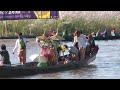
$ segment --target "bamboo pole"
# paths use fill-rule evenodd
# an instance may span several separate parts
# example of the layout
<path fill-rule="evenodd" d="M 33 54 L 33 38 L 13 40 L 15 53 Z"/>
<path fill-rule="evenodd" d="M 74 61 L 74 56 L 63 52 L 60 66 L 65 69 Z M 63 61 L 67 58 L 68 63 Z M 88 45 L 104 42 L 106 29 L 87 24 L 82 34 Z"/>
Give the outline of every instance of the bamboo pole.
<path fill-rule="evenodd" d="M 57 22 L 57 17 L 56 20 L 56 29 L 58 34 L 57 25 L 58 27 Z"/>
<path fill-rule="evenodd" d="M 8 35 L 7 24 L 7 22 L 6 20 L 4 26 L 5 24 L 5 34 L 7 38 Z"/>
<path fill-rule="evenodd" d="M 2 29 L 2 37 L 4 34 L 4 22 L 3 20 Z"/>
<path fill-rule="evenodd" d="M 29 30 L 30 32 L 29 33 L 31 36 L 31 25 L 30 23 Z"/>
<path fill-rule="evenodd" d="M 16 20 L 15 29 L 15 33 L 17 33 L 17 30 L 16 30 L 18 26 L 18 22 L 19 24 L 18 20 Z"/>

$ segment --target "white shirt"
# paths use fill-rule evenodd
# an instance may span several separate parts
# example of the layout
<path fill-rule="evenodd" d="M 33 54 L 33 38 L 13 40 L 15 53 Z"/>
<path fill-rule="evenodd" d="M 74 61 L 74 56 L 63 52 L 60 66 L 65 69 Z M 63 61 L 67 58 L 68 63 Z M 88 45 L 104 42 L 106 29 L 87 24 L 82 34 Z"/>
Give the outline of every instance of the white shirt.
<path fill-rule="evenodd" d="M 114 31 L 111 31 L 111 35 L 114 36 L 115 36 L 115 35 Z"/>
<path fill-rule="evenodd" d="M 86 48 L 88 40 L 87 41 L 86 35 L 85 37 L 82 33 L 78 38 L 78 47 L 81 48 Z"/>
<path fill-rule="evenodd" d="M 13 53 L 14 53 L 16 49 L 20 47 L 20 39 L 17 39 L 15 45 L 14 50 L 13 48 Z M 24 37 L 23 39 L 25 43 L 25 45 L 27 41 Z"/>

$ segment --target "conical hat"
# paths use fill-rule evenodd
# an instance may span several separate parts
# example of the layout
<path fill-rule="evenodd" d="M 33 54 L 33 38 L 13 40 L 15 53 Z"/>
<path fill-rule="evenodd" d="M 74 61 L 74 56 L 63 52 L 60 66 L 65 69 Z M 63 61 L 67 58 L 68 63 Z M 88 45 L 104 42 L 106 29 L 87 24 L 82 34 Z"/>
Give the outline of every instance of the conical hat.
<path fill-rule="evenodd" d="M 40 40 L 47 40 L 48 38 L 43 34 L 42 36 L 41 36 L 36 37 Z"/>

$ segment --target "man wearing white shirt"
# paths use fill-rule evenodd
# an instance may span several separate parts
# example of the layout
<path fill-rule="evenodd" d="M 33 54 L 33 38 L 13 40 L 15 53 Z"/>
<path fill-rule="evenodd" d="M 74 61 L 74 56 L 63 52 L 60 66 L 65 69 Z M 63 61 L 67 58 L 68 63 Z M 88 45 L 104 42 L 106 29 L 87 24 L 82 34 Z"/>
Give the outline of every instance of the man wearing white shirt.
<path fill-rule="evenodd" d="M 13 50 L 13 55 L 15 51 L 18 47 L 18 59 L 20 63 L 21 64 L 25 64 L 26 62 L 26 44 L 28 41 L 24 38 L 22 37 L 22 33 L 18 33 L 18 39 L 16 41 L 15 46 Z"/>
<path fill-rule="evenodd" d="M 85 53 L 88 40 L 87 40 L 86 36 L 83 35 L 81 31 L 79 31 L 78 44 L 78 45 L 80 52 L 80 58 L 83 59 L 85 58 Z"/>

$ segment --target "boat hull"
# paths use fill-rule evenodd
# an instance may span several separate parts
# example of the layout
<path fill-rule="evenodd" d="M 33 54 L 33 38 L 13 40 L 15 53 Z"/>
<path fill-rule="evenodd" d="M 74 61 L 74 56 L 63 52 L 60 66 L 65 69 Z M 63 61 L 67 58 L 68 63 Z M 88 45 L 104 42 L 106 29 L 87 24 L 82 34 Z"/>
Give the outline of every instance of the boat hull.
<path fill-rule="evenodd" d="M 37 63 L 38 62 L 31 62 L 27 63 L 24 65 L 9 66 L 0 66 L 0 78 L 14 77 L 25 76 L 29 76 L 37 74 L 38 74 L 53 73 L 63 71 L 69 70 L 78 69 L 87 65 L 94 60 L 95 60 L 96 56 L 97 53 L 94 54 L 86 59 L 74 62 L 71 62 L 67 64 L 59 64 L 51 66 L 49 66 L 45 68 L 36 67 Z"/>
<path fill-rule="evenodd" d="M 108 37 L 93 37 L 95 41 L 96 40 L 111 40 L 120 39 L 120 36 L 110 36 Z"/>
<path fill-rule="evenodd" d="M 110 36 L 108 37 L 93 37 L 95 41 L 96 40 L 115 40 L 120 39 L 120 36 Z M 66 39 L 62 41 L 68 41 L 72 42 L 73 40 L 73 38 L 64 38 Z"/>

